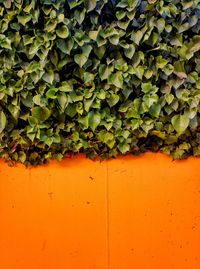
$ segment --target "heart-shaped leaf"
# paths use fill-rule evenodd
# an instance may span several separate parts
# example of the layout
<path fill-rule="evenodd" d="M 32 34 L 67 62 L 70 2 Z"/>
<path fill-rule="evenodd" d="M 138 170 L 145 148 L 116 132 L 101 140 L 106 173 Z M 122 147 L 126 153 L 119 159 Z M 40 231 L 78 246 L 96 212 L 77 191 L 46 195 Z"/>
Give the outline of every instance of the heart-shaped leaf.
<path fill-rule="evenodd" d="M 173 116 L 171 121 L 173 126 L 177 133 L 181 134 L 182 133 L 186 130 L 189 125 L 189 118 L 187 114 L 182 114 L 184 115 L 177 115 Z"/>

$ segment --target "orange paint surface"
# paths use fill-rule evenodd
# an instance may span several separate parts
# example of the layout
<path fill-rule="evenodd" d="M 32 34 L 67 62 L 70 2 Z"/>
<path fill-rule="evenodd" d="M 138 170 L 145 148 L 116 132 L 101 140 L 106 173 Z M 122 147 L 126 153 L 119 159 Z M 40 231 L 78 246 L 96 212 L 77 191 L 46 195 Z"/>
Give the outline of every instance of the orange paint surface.
<path fill-rule="evenodd" d="M 172 161 L 169 157 L 159 154 L 148 154 L 138 157 L 129 156 L 100 163 L 86 159 L 82 156 L 78 156 L 73 159 L 67 159 L 60 163 L 53 162 L 46 166 L 28 169 L 20 165 L 11 168 L 1 161 L 0 168 L 0 269 L 134 269 L 200 269 L 200 159 L 192 158 L 182 161 Z"/>

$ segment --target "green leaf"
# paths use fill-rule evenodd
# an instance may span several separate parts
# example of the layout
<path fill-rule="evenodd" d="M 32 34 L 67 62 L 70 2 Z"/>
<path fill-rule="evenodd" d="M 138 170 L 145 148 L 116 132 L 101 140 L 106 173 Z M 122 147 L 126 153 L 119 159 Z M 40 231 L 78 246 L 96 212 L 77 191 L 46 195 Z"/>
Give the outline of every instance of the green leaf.
<path fill-rule="evenodd" d="M 94 101 L 94 97 L 90 99 L 86 99 L 84 102 L 85 111 L 88 112 L 89 112 L 89 110 Z"/>
<path fill-rule="evenodd" d="M 58 102 L 60 111 L 62 112 L 60 113 L 64 113 L 64 112 L 68 104 L 68 97 L 65 92 L 61 92 L 57 97 Z"/>
<path fill-rule="evenodd" d="M 121 153 L 124 154 L 128 152 L 129 150 L 130 152 L 130 145 L 128 144 L 119 144 L 118 147 Z"/>
<path fill-rule="evenodd" d="M 65 111 L 66 115 L 70 116 L 72 119 L 77 113 L 76 108 L 76 104 L 68 104 Z"/>
<path fill-rule="evenodd" d="M 168 105 L 170 105 L 174 99 L 174 95 L 170 93 L 169 93 L 165 95 L 165 100 L 167 101 Z"/>
<path fill-rule="evenodd" d="M 37 125 L 38 124 L 38 120 L 32 116 L 29 116 L 28 119 L 29 125 L 32 126 L 32 127 Z"/>
<path fill-rule="evenodd" d="M 93 111 L 90 111 L 88 114 L 89 126 L 94 132 L 96 128 L 97 128 L 101 121 L 101 114 L 99 112 L 95 111 L 91 110 Z"/>
<path fill-rule="evenodd" d="M 104 64 L 103 64 L 99 66 L 99 72 L 100 78 L 102 81 L 106 79 L 108 79 L 108 78 L 111 73 L 111 68 L 110 68 Z"/>
<path fill-rule="evenodd" d="M 111 84 L 115 85 L 116 87 L 121 88 L 123 87 L 123 79 L 122 72 L 118 71 L 117 73 L 112 73 L 114 74 L 109 75 L 108 79 L 108 83 Z"/>
<path fill-rule="evenodd" d="M 11 46 L 11 40 L 6 37 L 5 35 L 1 34 L 0 35 L 0 46 L 1 48 L 10 49 L 11 50 L 12 49 Z"/>
<path fill-rule="evenodd" d="M 93 10 L 94 9 L 95 9 L 97 2 L 97 0 L 85 0 L 85 3 L 87 12 L 89 12 Z"/>
<path fill-rule="evenodd" d="M 134 55 L 135 51 L 135 47 L 132 43 L 131 45 L 130 43 L 129 48 L 125 49 L 124 52 L 125 56 L 130 59 L 132 59 Z"/>
<path fill-rule="evenodd" d="M 110 132 L 105 131 L 107 130 L 101 130 L 98 134 L 98 139 L 106 144 L 109 148 L 113 148 L 115 144 L 116 141 L 115 140 L 114 135 Z"/>
<path fill-rule="evenodd" d="M 53 32 L 55 29 L 57 25 L 57 21 L 56 20 L 52 20 L 50 19 L 46 24 L 44 30 L 48 32 Z"/>
<path fill-rule="evenodd" d="M 17 121 L 19 117 L 20 113 L 20 107 L 16 105 L 10 104 L 8 105 L 8 109 L 14 119 Z"/>
<path fill-rule="evenodd" d="M 173 65 L 169 64 L 167 64 L 162 70 L 167 76 L 171 75 L 173 73 L 174 69 Z"/>
<path fill-rule="evenodd" d="M 142 80 L 144 73 L 144 67 L 140 65 L 141 66 L 139 66 L 135 68 L 136 74 L 137 77 L 141 80 Z"/>
<path fill-rule="evenodd" d="M 187 76 L 184 65 L 186 64 L 182 61 L 176 61 L 174 64 L 174 72 L 180 79 L 184 79 L 188 77 Z"/>
<path fill-rule="evenodd" d="M 49 70 L 43 75 L 42 79 L 47 82 L 47 83 L 52 84 L 54 80 L 54 74 L 53 70 Z"/>
<path fill-rule="evenodd" d="M 74 15 L 80 26 L 81 24 L 84 20 L 86 11 L 85 7 L 84 9 L 79 11 L 80 10 L 75 10 Z"/>
<path fill-rule="evenodd" d="M 107 101 L 110 107 L 113 107 L 115 105 L 119 102 L 119 96 L 116 94 L 111 94 L 109 98 L 108 97 Z"/>
<path fill-rule="evenodd" d="M 58 30 L 57 28 L 56 33 L 58 36 L 59 37 L 64 39 L 68 37 L 69 35 L 69 31 L 66 25 L 61 26 Z"/>
<path fill-rule="evenodd" d="M 139 45 L 140 42 L 143 36 L 143 35 L 142 31 L 138 30 L 138 31 L 133 33 L 131 37 L 131 38 L 137 46 L 138 45 Z"/>
<path fill-rule="evenodd" d="M 7 121 L 6 116 L 3 111 L 0 111 L 0 133 L 5 129 Z"/>
<path fill-rule="evenodd" d="M 169 60 L 164 59 L 162 56 L 158 56 L 156 59 L 156 66 L 157 68 L 161 68 L 161 69 L 165 67 L 167 65 L 168 61 Z"/>
<path fill-rule="evenodd" d="M 105 90 L 101 89 L 100 90 L 97 94 L 97 96 L 100 100 L 104 100 L 106 98 L 106 94 Z"/>
<path fill-rule="evenodd" d="M 78 6 L 84 1 L 80 0 L 71 0 L 69 1 L 68 2 L 68 3 L 71 9 L 76 7 L 77 6 Z"/>
<path fill-rule="evenodd" d="M 74 61 L 82 68 L 85 63 L 86 63 L 88 59 L 87 56 L 86 56 L 83 54 L 76 54 L 74 57 Z"/>
<path fill-rule="evenodd" d="M 59 38 L 56 42 L 57 47 L 65 54 L 68 54 L 67 44 L 64 40 L 60 39 Z"/>
<path fill-rule="evenodd" d="M 27 66 L 26 73 L 30 73 L 39 71 L 41 68 L 40 63 L 35 61 L 32 62 Z"/>
<path fill-rule="evenodd" d="M 65 81 L 64 81 L 60 84 L 62 85 L 58 88 L 60 92 L 61 91 L 64 92 L 69 92 L 73 91 L 73 87 L 69 82 Z"/>
<path fill-rule="evenodd" d="M 153 104 L 150 108 L 150 112 L 149 110 L 150 115 L 152 115 L 154 117 L 158 118 L 160 115 L 161 109 L 161 105 L 158 103 Z"/>
<path fill-rule="evenodd" d="M 90 82 L 94 80 L 94 74 L 87 72 L 85 72 L 84 75 L 84 82 L 86 83 Z"/>
<path fill-rule="evenodd" d="M 34 107 L 32 110 L 32 116 L 38 120 L 42 122 L 47 120 L 50 116 L 51 115 L 51 111 L 46 107 Z"/>
<path fill-rule="evenodd" d="M 172 125 L 176 131 L 176 132 L 180 134 L 184 132 L 187 128 L 189 125 L 189 119 L 188 115 L 184 114 L 182 115 L 176 115 L 172 117 L 171 121 Z"/>
<path fill-rule="evenodd" d="M 50 99 L 56 99 L 57 98 L 56 94 L 57 90 L 56 88 L 53 88 L 49 89 L 46 93 L 46 97 Z"/>
<path fill-rule="evenodd" d="M 119 10 L 116 12 L 116 16 L 118 20 L 119 20 L 123 19 L 126 15 L 126 11 L 123 10 Z"/>
<path fill-rule="evenodd" d="M 91 40 L 92 38 L 92 40 L 96 41 L 98 33 L 98 31 L 95 31 L 93 30 L 89 32 L 89 36 Z"/>
<path fill-rule="evenodd" d="M 162 33 L 165 27 L 165 19 L 163 18 L 161 18 L 157 20 L 157 28 L 159 33 Z"/>
<path fill-rule="evenodd" d="M 78 121 L 86 130 L 89 126 L 89 121 L 88 116 L 82 117 L 81 116 L 78 118 Z"/>
<path fill-rule="evenodd" d="M 148 82 L 149 83 L 142 83 L 141 89 L 142 87 L 142 92 L 147 93 L 151 91 L 153 87 L 153 85 L 152 84 Z"/>
<path fill-rule="evenodd" d="M 147 95 L 144 95 L 143 99 L 147 107 L 150 108 L 154 103 L 158 101 L 158 96 L 155 94 L 149 95 L 151 94 Z"/>
<path fill-rule="evenodd" d="M 18 22 L 24 26 L 28 23 L 26 22 L 29 22 L 31 19 L 31 15 L 20 15 L 16 18 L 18 18 Z"/>
<path fill-rule="evenodd" d="M 110 37 L 109 38 L 110 43 L 116 46 L 117 44 L 118 46 L 119 40 L 119 35 L 117 34 L 118 35 L 114 35 Z"/>
<path fill-rule="evenodd" d="M 131 129 L 133 130 L 137 130 L 135 129 L 139 128 L 140 124 L 140 121 L 142 120 L 138 119 L 132 119 L 131 122 Z"/>

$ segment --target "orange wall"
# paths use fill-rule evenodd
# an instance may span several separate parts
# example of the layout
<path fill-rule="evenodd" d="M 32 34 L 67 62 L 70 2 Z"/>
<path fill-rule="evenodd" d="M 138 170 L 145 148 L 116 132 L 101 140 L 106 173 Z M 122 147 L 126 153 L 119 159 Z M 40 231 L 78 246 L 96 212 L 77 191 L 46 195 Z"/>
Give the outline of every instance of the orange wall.
<path fill-rule="evenodd" d="M 172 161 L 169 157 L 158 154 L 147 154 L 140 157 L 134 157 L 130 156 L 100 163 L 91 161 L 81 156 L 58 163 L 54 162 L 46 166 L 28 169 L 20 165 L 12 169 L 4 163 L 0 161 L 0 269 L 7 269 L 134 269 L 200 269 L 200 159 L 191 158 L 185 161 Z"/>

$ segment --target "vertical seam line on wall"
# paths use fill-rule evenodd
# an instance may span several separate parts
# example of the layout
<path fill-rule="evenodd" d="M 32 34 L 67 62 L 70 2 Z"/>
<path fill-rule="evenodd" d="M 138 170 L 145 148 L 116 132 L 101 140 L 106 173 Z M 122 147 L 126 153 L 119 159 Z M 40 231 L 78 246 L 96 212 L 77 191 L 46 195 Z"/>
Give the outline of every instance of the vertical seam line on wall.
<path fill-rule="evenodd" d="M 109 214 L 109 209 L 110 211 L 109 205 L 110 207 L 109 202 L 109 184 L 108 167 L 108 161 L 106 161 L 106 241 L 107 257 L 107 269 L 110 269 L 110 231 Z"/>

